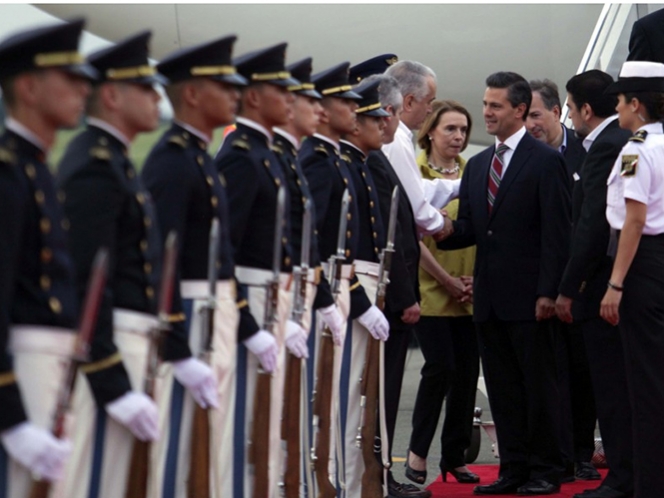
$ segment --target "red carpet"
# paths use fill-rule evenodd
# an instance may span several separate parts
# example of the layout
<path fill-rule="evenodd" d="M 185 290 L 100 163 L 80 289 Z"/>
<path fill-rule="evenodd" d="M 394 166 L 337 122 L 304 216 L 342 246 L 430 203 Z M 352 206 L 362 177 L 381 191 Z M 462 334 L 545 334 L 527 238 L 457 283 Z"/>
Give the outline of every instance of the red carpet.
<path fill-rule="evenodd" d="M 472 492 L 475 485 L 471 484 L 458 484 L 452 476 L 448 474 L 448 482 L 443 484 L 441 476 L 427 488 L 432 491 L 432 498 L 466 498 L 477 497 Z M 577 481 L 572 483 L 561 485 L 561 492 L 550 496 L 561 498 L 572 497 L 575 493 L 580 493 L 586 489 L 596 488 L 602 481 Z M 498 465 L 492 464 L 490 465 L 468 465 L 469 469 L 480 476 L 480 484 L 489 484 L 495 481 L 498 476 Z M 598 469 L 603 478 L 607 471 L 606 469 Z M 516 495 L 505 495 L 507 496 L 518 496 Z"/>

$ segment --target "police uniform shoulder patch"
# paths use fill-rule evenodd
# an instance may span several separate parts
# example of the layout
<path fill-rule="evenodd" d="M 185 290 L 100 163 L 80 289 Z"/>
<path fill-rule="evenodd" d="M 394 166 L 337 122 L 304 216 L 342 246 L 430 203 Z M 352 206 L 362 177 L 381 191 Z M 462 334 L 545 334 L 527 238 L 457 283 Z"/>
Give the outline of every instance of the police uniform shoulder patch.
<path fill-rule="evenodd" d="M 9 164 L 14 164 L 16 161 L 16 157 L 14 153 L 8 149 L 4 148 L 5 147 L 0 147 L 0 163 Z"/>
<path fill-rule="evenodd" d="M 621 170 L 620 175 L 623 177 L 630 177 L 635 175 L 638 163 L 639 154 L 626 154 L 622 155 L 621 162 Z"/>
<path fill-rule="evenodd" d="M 631 136 L 628 140 L 628 141 L 633 142 L 638 142 L 642 143 L 645 142 L 648 132 L 645 130 L 639 130 Z"/>
<path fill-rule="evenodd" d="M 327 157 L 329 154 L 325 146 L 321 145 L 318 145 L 314 147 L 314 151 L 323 155 Z"/>
<path fill-rule="evenodd" d="M 232 141 L 231 145 L 233 148 L 242 149 L 249 151 L 251 150 L 250 144 L 245 140 L 240 138 L 241 139 L 236 139 Z"/>
<path fill-rule="evenodd" d="M 173 136 L 169 138 L 168 143 L 176 145 L 182 148 L 186 148 L 187 144 L 187 142 L 186 138 L 180 135 L 173 135 Z"/>
<path fill-rule="evenodd" d="M 95 146 L 90 149 L 90 155 L 95 159 L 103 161 L 110 161 L 112 154 L 108 147 L 100 146 Z"/>

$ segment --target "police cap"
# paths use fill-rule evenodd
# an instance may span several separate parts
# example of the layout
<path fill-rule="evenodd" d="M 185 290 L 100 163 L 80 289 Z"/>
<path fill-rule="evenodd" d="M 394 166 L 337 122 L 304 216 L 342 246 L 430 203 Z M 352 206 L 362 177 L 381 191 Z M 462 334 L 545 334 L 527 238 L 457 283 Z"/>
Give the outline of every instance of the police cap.
<path fill-rule="evenodd" d="M 361 100 L 358 101 L 358 108 L 355 113 L 364 116 L 385 117 L 390 117 L 389 113 L 383 109 L 379 97 L 378 88 L 380 84 L 380 81 L 375 80 L 368 82 L 364 82 L 355 87 L 353 90 L 361 96 Z"/>
<path fill-rule="evenodd" d="M 349 79 L 352 84 L 356 84 L 369 76 L 377 74 L 382 74 L 392 65 L 398 61 L 398 57 L 394 54 L 382 54 L 352 66 L 349 71 Z"/>
<path fill-rule="evenodd" d="M 4 39 L 0 44 L 0 80 L 26 72 L 43 69 L 59 69 L 89 79 L 94 79 L 98 76 L 96 70 L 88 64 L 78 50 L 79 41 L 84 25 L 84 19 L 77 19 L 70 22 L 66 22 L 18 32 Z"/>
<path fill-rule="evenodd" d="M 345 62 L 318 73 L 312 77 L 312 81 L 315 85 L 316 90 L 325 97 L 329 96 L 347 99 L 360 100 L 362 97 L 353 91 L 348 78 L 349 62 Z"/>
<path fill-rule="evenodd" d="M 181 49 L 165 57 L 157 66 L 158 71 L 169 79 L 173 83 L 197 77 L 206 77 L 233 85 L 246 85 L 247 81 L 242 75 L 238 74 L 236 69 L 232 63 L 232 48 L 238 37 L 231 35 L 194 46 Z"/>
<path fill-rule="evenodd" d="M 151 32 L 146 30 L 120 41 L 114 45 L 93 53 L 88 57 L 88 61 L 95 67 L 99 73 L 98 83 L 113 82 L 125 82 L 143 84 L 151 84 L 155 83 L 166 84 L 167 80 L 163 76 L 159 75 L 154 67 L 150 65 L 148 60 L 149 52 L 148 44 L 151 37 Z"/>
<path fill-rule="evenodd" d="M 300 84 L 285 68 L 285 60 L 287 43 L 282 43 L 277 45 L 247 53 L 235 59 L 234 62 L 238 72 L 249 81 L 249 84 L 260 83 L 270 83 L 280 86 L 291 87 Z"/>
<path fill-rule="evenodd" d="M 311 83 L 312 59 L 313 58 L 309 57 L 292 64 L 287 67 L 287 70 L 291 73 L 292 77 L 298 80 L 300 84 L 288 88 L 289 90 L 298 94 L 320 99 L 322 98 L 321 94 L 315 90 L 315 85 Z"/>

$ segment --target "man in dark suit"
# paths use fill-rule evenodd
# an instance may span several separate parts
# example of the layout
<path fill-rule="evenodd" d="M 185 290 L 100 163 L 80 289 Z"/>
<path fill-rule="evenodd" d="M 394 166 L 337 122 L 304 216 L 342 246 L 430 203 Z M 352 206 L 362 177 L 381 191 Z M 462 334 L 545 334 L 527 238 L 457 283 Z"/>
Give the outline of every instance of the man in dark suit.
<path fill-rule="evenodd" d="M 559 394 L 556 375 L 555 336 L 550 318 L 555 314 L 555 298 L 568 253 L 570 215 L 570 193 L 563 157 L 556 151 L 527 134 L 524 124 L 532 98 L 528 82 L 516 73 L 500 72 L 487 77 L 483 105 L 487 133 L 496 136 L 496 144 L 475 156 L 468 163 L 461 182 L 459 215 L 457 221 L 446 220 L 445 232 L 453 232 L 452 237 L 439 243 L 440 249 L 455 249 L 477 244 L 477 254 L 474 276 L 474 314 L 491 408 L 500 444 L 501 468 L 498 480 L 492 484 L 475 487 L 474 493 L 484 495 L 511 494 L 540 495 L 558 493 L 562 464 L 557 434 Z"/>
<path fill-rule="evenodd" d="M 645 16 L 634 23 L 632 29 L 629 42 L 629 52 L 627 60 L 636 60 L 657 62 L 664 63 L 664 9 L 660 9 Z"/>
<path fill-rule="evenodd" d="M 630 135 L 629 131 L 620 129 L 615 111 L 616 98 L 602 93 L 613 81 L 610 75 L 597 70 L 591 70 L 573 77 L 567 84 L 570 117 L 578 134 L 585 137 L 582 144 L 588 149 L 588 155 L 580 170 L 573 191 L 573 233 L 570 258 L 560 284 L 556 310 L 561 320 L 569 323 L 573 321 L 582 332 L 588 357 L 603 444 L 610 471 L 599 488 L 583 494 L 584 498 L 615 498 L 631 496 L 633 483 L 631 420 L 621 337 L 618 328 L 602 320 L 599 315 L 600 305 L 612 267 L 612 257 L 606 253 L 611 241 L 610 228 L 606 218 L 607 179 L 617 157 Z"/>
<path fill-rule="evenodd" d="M 600 479 L 600 475 L 590 462 L 594 451 L 594 434 L 596 417 L 592 387 L 582 334 L 579 328 L 559 322 L 557 347 L 560 396 L 561 447 L 565 468 L 562 481 L 572 481 L 576 478 L 584 480 L 593 480 Z M 557 85 L 551 79 L 529 81 L 533 97 L 527 120 L 527 129 L 532 135 L 560 152 L 565 159 L 570 185 L 572 186 L 586 154 L 581 142 L 572 131 L 560 122 L 561 106 Z"/>

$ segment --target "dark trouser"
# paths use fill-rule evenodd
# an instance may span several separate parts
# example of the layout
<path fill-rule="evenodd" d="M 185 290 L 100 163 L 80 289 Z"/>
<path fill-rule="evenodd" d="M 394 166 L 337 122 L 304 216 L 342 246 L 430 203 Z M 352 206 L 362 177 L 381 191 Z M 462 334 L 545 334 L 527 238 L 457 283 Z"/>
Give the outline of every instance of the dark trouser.
<path fill-rule="evenodd" d="M 453 468 L 465 465 L 464 452 L 470 444 L 473 424 L 473 415 L 479 367 L 479 356 L 476 332 L 471 316 L 463 317 L 422 317 L 416 326 L 415 333 L 425 359 L 413 414 L 410 450 L 422 458 L 426 458 L 438 424 L 444 398 L 447 396 L 445 419 L 441 436 L 441 446 L 442 450 L 441 467 Z"/>
<path fill-rule="evenodd" d="M 564 466 L 573 466 L 573 462 L 589 462 L 594 452 L 594 434 L 596 418 L 595 405 L 587 355 L 581 327 L 575 324 L 570 325 L 560 322 L 555 322 L 557 330 L 556 338 L 557 342 L 559 391 L 560 391 L 560 412 L 561 448 Z"/>
<path fill-rule="evenodd" d="M 609 469 L 603 483 L 622 492 L 631 493 L 633 489 L 633 474 L 631 412 L 629 404 L 623 345 L 619 330 L 599 317 L 582 321 L 578 325 L 583 331 L 595 397 L 597 413 L 604 451 Z"/>
<path fill-rule="evenodd" d="M 482 364 L 493 418 L 495 423 L 501 459 L 500 477 L 520 479 L 542 479 L 558 485 L 563 468 L 559 442 L 559 396 L 555 347 L 556 341 L 553 320 L 513 322 L 506 322 L 493 318 L 477 324 Z"/>
<path fill-rule="evenodd" d="M 662 418 L 664 411 L 664 235 L 654 236 L 642 236 L 638 249 L 624 282 L 624 294 L 621 302 L 619 327 L 623 341 L 627 379 L 632 414 L 634 470 L 635 474 L 635 498 L 657 498 L 664 495 L 664 424 Z"/>

